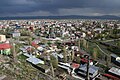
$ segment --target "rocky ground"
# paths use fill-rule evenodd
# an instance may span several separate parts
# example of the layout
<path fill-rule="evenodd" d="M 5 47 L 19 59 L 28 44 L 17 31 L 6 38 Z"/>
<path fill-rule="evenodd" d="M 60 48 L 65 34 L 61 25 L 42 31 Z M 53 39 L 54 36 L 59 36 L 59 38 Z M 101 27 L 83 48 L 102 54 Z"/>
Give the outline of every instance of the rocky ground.
<path fill-rule="evenodd" d="M 0 56 L 0 80 L 53 80 L 53 78 L 51 78 L 51 72 L 50 72 L 47 74 L 43 73 L 39 70 L 33 67 L 30 63 L 26 62 L 26 57 L 22 55 L 23 56 L 19 55 L 18 54 L 17 61 L 14 62 L 13 58 L 9 56 L 1 55 Z M 54 80 L 63 80 L 59 75 L 65 74 L 66 75 L 66 79 L 65 80 L 78 80 L 76 79 L 75 79 L 66 73 L 65 72 L 63 69 L 59 68 L 55 69 L 55 76 L 56 76 Z"/>
<path fill-rule="evenodd" d="M 1 55 L 0 56 L 0 80 L 49 80 L 45 75 L 41 74 L 41 72 L 33 67 L 33 66 L 28 63 L 23 59 L 25 57 L 21 56 L 18 57 L 16 62 L 13 61 L 13 58 L 7 57 L 9 56 Z"/>

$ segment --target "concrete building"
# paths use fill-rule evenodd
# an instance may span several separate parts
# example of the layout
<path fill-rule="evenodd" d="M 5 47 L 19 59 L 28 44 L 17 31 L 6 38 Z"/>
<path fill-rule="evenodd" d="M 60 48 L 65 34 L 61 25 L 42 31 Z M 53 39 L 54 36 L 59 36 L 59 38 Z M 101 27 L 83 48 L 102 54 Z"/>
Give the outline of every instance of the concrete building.
<path fill-rule="evenodd" d="M 20 32 L 14 32 L 13 34 L 12 32 L 12 37 L 20 37 Z"/>
<path fill-rule="evenodd" d="M 109 72 L 109 73 L 115 76 L 120 78 L 120 69 L 118 68 L 113 67 L 107 71 Z"/>
<path fill-rule="evenodd" d="M 5 42 L 6 40 L 6 36 L 4 35 L 0 35 L 0 42 Z"/>
<path fill-rule="evenodd" d="M 86 64 L 84 65 L 79 65 L 81 66 L 77 69 L 75 69 L 75 73 L 79 76 L 85 78 L 86 76 L 87 68 Z M 98 72 L 99 68 L 93 65 L 90 65 L 89 70 L 89 74 L 91 79 L 94 79 L 99 73 Z"/>

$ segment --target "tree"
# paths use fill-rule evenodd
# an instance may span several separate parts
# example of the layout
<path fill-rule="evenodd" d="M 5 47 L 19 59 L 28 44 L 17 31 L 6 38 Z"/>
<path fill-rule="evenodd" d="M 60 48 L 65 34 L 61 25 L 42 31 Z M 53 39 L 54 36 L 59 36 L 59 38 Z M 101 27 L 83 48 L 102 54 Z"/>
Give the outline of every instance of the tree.
<path fill-rule="evenodd" d="M 111 56 L 109 55 L 108 55 L 106 57 L 106 65 L 108 68 L 111 60 Z"/>
<path fill-rule="evenodd" d="M 10 43 L 12 46 L 11 53 L 13 53 L 13 59 L 16 64 L 17 58 L 17 56 L 15 48 L 16 48 L 15 45 L 15 44 L 11 38 Z"/>
<path fill-rule="evenodd" d="M 30 36 L 28 39 L 28 43 L 30 46 L 32 42 L 32 38 Z"/>
<path fill-rule="evenodd" d="M 94 48 L 93 51 L 93 59 L 96 60 L 97 58 L 98 53 L 97 48 Z"/>
<path fill-rule="evenodd" d="M 74 50 L 72 50 L 71 57 L 72 62 L 73 61 L 75 56 Z"/>
<path fill-rule="evenodd" d="M 86 46 L 87 42 L 84 38 L 83 40 L 83 46 L 86 50 L 87 46 L 87 44 Z"/>
<path fill-rule="evenodd" d="M 63 51 L 64 61 L 66 64 L 67 60 L 67 53 L 66 48 L 67 47 L 63 46 Z"/>
<path fill-rule="evenodd" d="M 51 71 L 52 69 L 52 74 L 53 80 L 55 76 L 54 71 L 53 65 L 50 61 Z"/>
<path fill-rule="evenodd" d="M 80 63 L 81 59 L 80 56 L 76 56 L 78 57 L 75 57 L 75 61 L 78 63 Z"/>
<path fill-rule="evenodd" d="M 78 43 L 78 47 L 80 52 L 80 42 L 81 42 L 79 38 Z"/>
<path fill-rule="evenodd" d="M 118 43 L 117 41 L 117 46 L 120 46 L 120 40 Z"/>
<path fill-rule="evenodd" d="M 54 69 L 55 67 L 56 69 L 58 65 L 58 61 L 54 56 L 50 55 L 50 64 L 52 72 L 53 80 L 55 76 Z"/>
<path fill-rule="evenodd" d="M 81 39 L 80 44 L 81 49 L 84 49 L 83 40 L 84 39 Z"/>
<path fill-rule="evenodd" d="M 46 43 L 50 46 L 52 44 L 51 41 L 49 41 Z"/>
<path fill-rule="evenodd" d="M 57 59 L 53 56 L 51 54 L 50 59 L 50 61 L 55 69 L 56 68 L 58 67 L 58 59 Z"/>
<path fill-rule="evenodd" d="M 28 43 L 29 47 L 31 44 L 32 42 L 32 38 L 30 36 L 28 39 Z M 30 46 L 29 48 L 28 52 L 31 54 L 32 53 L 32 49 Z"/>
<path fill-rule="evenodd" d="M 86 41 L 86 50 L 89 51 L 89 41 Z"/>

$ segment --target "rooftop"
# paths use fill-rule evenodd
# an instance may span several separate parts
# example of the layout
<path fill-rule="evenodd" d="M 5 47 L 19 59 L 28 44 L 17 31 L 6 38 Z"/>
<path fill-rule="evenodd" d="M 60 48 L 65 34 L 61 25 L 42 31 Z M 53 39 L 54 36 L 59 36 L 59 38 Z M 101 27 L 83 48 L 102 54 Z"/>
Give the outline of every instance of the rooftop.
<path fill-rule="evenodd" d="M 113 67 L 108 71 L 110 72 L 119 76 L 120 76 L 120 69 L 118 68 Z"/>
<path fill-rule="evenodd" d="M 31 57 L 27 59 L 27 61 L 33 63 L 31 64 L 36 64 L 34 65 L 41 63 L 39 64 L 44 64 L 44 61 L 43 61 L 39 59 L 34 57 Z"/>
<path fill-rule="evenodd" d="M 95 73 L 93 72 L 96 72 L 99 68 L 93 65 L 90 65 L 89 72 L 93 74 Z M 82 70 L 86 72 L 87 70 L 87 66 L 85 65 L 81 65 L 79 69 Z"/>
<path fill-rule="evenodd" d="M 1 44 L 0 45 L 0 50 L 8 49 L 12 47 L 11 46 L 9 43 L 3 43 Z"/>

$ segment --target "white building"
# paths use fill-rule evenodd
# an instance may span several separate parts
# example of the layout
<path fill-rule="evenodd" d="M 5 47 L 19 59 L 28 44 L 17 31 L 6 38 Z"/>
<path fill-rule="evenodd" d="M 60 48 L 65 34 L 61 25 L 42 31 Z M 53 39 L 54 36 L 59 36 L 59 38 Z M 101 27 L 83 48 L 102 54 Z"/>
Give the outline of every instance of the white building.
<path fill-rule="evenodd" d="M 4 35 L 0 35 L 0 42 L 5 42 L 6 40 L 6 36 Z"/>
<path fill-rule="evenodd" d="M 109 70 L 108 71 L 108 72 L 116 76 L 120 77 L 120 69 L 118 68 L 113 67 Z"/>
<path fill-rule="evenodd" d="M 12 37 L 19 37 L 20 35 L 20 33 L 18 32 L 14 32 L 13 34 L 12 32 Z"/>

